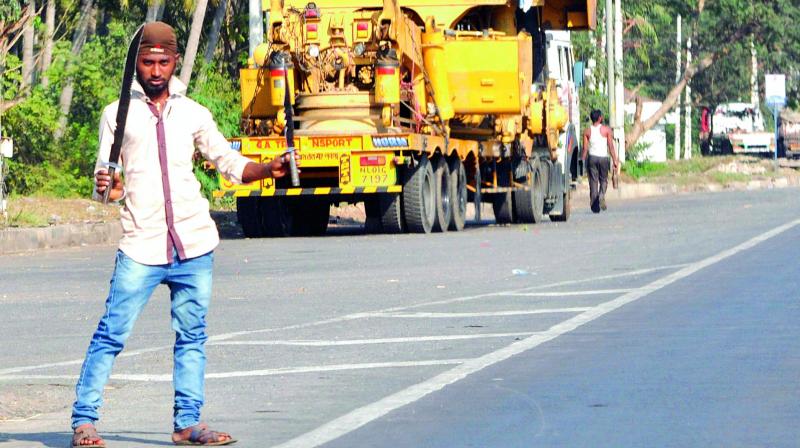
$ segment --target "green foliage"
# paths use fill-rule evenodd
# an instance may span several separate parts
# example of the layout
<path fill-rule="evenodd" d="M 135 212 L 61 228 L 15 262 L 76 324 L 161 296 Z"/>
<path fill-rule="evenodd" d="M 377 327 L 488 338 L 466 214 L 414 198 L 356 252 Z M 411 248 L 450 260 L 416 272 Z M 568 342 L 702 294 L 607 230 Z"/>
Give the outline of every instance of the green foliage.
<path fill-rule="evenodd" d="M 39 194 L 61 198 L 87 197 L 91 195 L 93 184 L 92 179 L 87 176 L 80 176 L 73 172 L 66 171 L 47 162 L 39 164 L 26 164 L 12 159 L 4 161 L 8 164 L 9 172 L 7 184 L 11 192 L 21 195 L 30 195 Z"/>
<path fill-rule="evenodd" d="M 20 1 L 16 0 L 3 0 L 0 4 L 0 22 L 6 21 L 9 22 L 17 20 L 20 16 L 21 10 L 21 5 Z"/>
<path fill-rule="evenodd" d="M 196 73 L 190 86 L 190 97 L 210 110 L 218 125 L 220 131 L 226 136 L 231 137 L 239 134 L 241 111 L 238 80 L 229 78 L 226 73 L 222 73 L 216 66 L 204 64 L 202 58 L 196 65 Z"/>
<path fill-rule="evenodd" d="M 668 171 L 669 166 L 665 163 L 657 163 L 648 161 L 640 162 L 636 162 L 632 157 L 624 162 L 622 169 L 626 174 L 636 180 L 661 175 Z"/>
<path fill-rule="evenodd" d="M 3 117 L 3 126 L 4 132 L 13 137 L 15 142 L 16 152 L 14 160 L 24 163 L 34 165 L 47 161 L 56 162 L 59 148 L 53 137 L 53 133 L 56 129 L 58 118 L 58 110 L 57 103 L 42 88 L 37 88 L 27 100 L 6 112 Z"/>
<path fill-rule="evenodd" d="M 717 183 L 724 185 L 728 185 L 732 183 L 741 182 L 746 182 L 750 180 L 750 176 L 748 174 L 740 173 L 735 173 L 713 172 L 711 175 L 712 179 Z"/>

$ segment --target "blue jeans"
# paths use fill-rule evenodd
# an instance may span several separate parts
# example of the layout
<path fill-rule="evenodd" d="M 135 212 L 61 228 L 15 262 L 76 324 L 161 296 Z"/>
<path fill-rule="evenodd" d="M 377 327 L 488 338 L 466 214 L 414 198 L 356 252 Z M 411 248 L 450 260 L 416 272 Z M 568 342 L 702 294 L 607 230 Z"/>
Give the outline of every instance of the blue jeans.
<path fill-rule="evenodd" d="M 204 378 L 206 359 L 204 345 L 207 339 L 205 319 L 211 296 L 212 282 L 213 252 L 192 259 L 180 260 L 174 255 L 172 263 L 163 265 L 144 265 L 136 262 L 118 250 L 105 311 L 89 345 L 76 387 L 77 398 L 73 406 L 72 417 L 72 429 L 87 423 L 93 423 L 99 419 L 98 409 L 102 404 L 102 392 L 109 378 L 115 357 L 121 352 L 137 318 L 149 299 L 154 289 L 160 284 L 167 284 L 171 293 L 171 305 L 172 327 L 175 331 L 173 383 L 175 392 L 174 399 L 174 430 L 179 430 L 198 424 L 200 417 L 200 410 L 204 402 Z"/>

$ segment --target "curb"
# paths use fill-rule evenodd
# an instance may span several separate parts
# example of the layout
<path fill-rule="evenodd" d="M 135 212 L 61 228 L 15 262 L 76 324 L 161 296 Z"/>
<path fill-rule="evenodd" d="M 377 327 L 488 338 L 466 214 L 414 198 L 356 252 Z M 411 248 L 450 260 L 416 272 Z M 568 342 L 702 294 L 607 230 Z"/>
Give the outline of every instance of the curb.
<path fill-rule="evenodd" d="M 107 244 L 116 244 L 122 236 L 121 226 L 118 221 L 102 223 L 70 224 L 39 228 L 16 228 L 0 230 L 0 255 L 27 252 L 36 250 Z M 782 177 L 774 179 L 732 183 L 728 185 L 707 184 L 683 187 L 671 184 L 623 184 L 619 190 L 609 190 L 609 199 L 626 200 L 689 193 L 772 189 L 800 186 L 800 179 Z M 588 199 L 588 183 L 581 182 L 574 193 L 573 200 Z"/>
<path fill-rule="evenodd" d="M 70 224 L 39 228 L 16 228 L 0 230 L 0 255 L 44 249 L 62 248 L 80 246 L 106 244 L 118 241 L 123 236 L 119 221 L 104 223 Z"/>

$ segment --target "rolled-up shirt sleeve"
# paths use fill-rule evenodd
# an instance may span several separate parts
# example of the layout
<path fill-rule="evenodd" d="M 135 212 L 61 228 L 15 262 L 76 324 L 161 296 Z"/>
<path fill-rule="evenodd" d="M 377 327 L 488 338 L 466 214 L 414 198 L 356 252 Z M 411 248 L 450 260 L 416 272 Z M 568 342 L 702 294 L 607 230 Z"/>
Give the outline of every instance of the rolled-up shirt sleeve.
<path fill-rule="evenodd" d="M 195 133 L 194 137 L 195 145 L 202 155 L 215 166 L 218 172 L 227 180 L 236 184 L 241 184 L 243 172 L 246 165 L 252 161 L 238 152 L 231 149 L 230 144 L 219 130 L 209 111 L 203 110 L 200 119 L 200 125 Z"/>

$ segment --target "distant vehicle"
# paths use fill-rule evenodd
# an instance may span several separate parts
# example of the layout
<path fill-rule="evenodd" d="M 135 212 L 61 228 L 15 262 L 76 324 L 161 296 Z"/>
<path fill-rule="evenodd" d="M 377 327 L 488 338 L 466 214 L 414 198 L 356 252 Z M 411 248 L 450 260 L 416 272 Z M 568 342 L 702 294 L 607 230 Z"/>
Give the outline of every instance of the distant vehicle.
<path fill-rule="evenodd" d="M 775 149 L 775 142 L 774 135 L 770 132 L 765 131 L 764 120 L 760 110 L 756 105 L 749 103 L 724 103 L 717 106 L 712 117 L 712 126 L 709 149 L 710 153 L 725 154 L 772 154 Z"/>
<path fill-rule="evenodd" d="M 779 122 L 779 138 L 778 147 L 779 155 L 788 158 L 800 158 L 800 112 L 788 110 L 784 110 L 780 115 Z"/>

